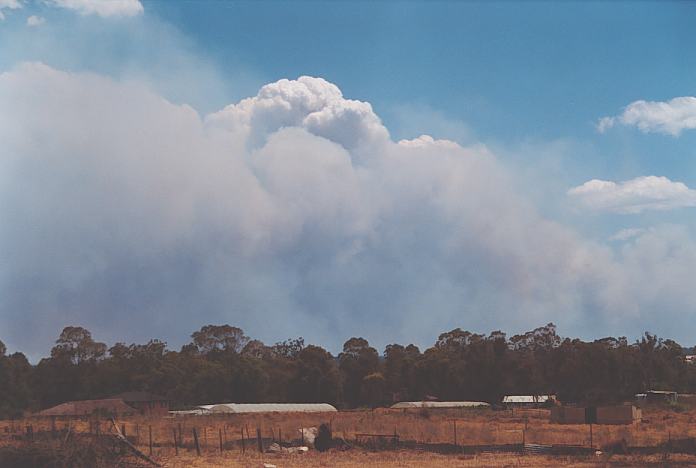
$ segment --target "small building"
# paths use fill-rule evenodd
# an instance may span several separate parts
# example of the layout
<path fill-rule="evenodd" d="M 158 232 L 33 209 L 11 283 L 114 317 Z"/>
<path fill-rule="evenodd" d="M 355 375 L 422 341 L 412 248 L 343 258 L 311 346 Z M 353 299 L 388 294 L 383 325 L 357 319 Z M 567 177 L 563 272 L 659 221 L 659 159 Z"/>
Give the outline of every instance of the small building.
<path fill-rule="evenodd" d="M 97 416 L 128 416 L 135 415 L 139 412 L 135 408 L 128 406 L 122 399 L 103 399 L 99 400 L 86 400 L 66 402 L 39 412 L 36 416 L 55 417 L 72 417 Z"/>
<path fill-rule="evenodd" d="M 620 406 L 605 406 L 596 408 L 596 418 L 597 424 L 616 425 L 627 424 L 631 424 L 642 421 L 642 410 L 633 405 L 622 405 Z"/>
<path fill-rule="evenodd" d="M 392 409 L 416 409 L 427 408 L 440 409 L 473 408 L 485 408 L 490 407 L 489 403 L 477 401 L 451 401 L 447 402 L 435 401 L 416 401 L 414 402 L 399 402 L 389 407 Z"/>
<path fill-rule="evenodd" d="M 693 364 L 696 363 L 696 355 L 685 355 L 684 357 L 684 361 L 689 364 Z"/>
<path fill-rule="evenodd" d="M 559 424 L 585 424 L 587 421 L 586 412 L 586 408 L 582 407 L 566 406 L 555 406 L 551 408 L 551 413 L 550 418 L 551 422 Z"/>
<path fill-rule="evenodd" d="M 632 405 L 618 405 L 614 406 L 590 407 L 560 406 L 555 406 L 551 408 L 551 422 L 559 424 L 596 424 L 607 425 L 630 424 L 638 422 L 642 419 L 642 410 Z"/>
<path fill-rule="evenodd" d="M 126 392 L 109 397 L 115 399 L 119 399 L 128 405 L 138 410 L 142 415 L 151 416 L 165 416 L 169 414 L 169 401 L 166 397 L 146 392 L 135 391 L 133 392 Z"/>
<path fill-rule="evenodd" d="M 508 408 L 523 407 L 539 407 L 548 405 L 556 401 L 556 395 L 508 395 L 503 397 L 502 403 Z"/>
<path fill-rule="evenodd" d="M 198 408 L 214 413 L 233 413 L 237 414 L 260 413 L 297 413 L 301 412 L 306 413 L 316 413 L 337 412 L 337 409 L 332 405 L 324 403 L 263 403 L 259 404 L 237 403 L 223 403 L 225 404 L 207 405 L 202 405 Z"/>
<path fill-rule="evenodd" d="M 678 398 L 677 392 L 673 391 L 652 390 L 644 393 L 636 394 L 634 398 L 638 401 L 644 401 L 648 403 L 666 403 L 677 402 Z"/>

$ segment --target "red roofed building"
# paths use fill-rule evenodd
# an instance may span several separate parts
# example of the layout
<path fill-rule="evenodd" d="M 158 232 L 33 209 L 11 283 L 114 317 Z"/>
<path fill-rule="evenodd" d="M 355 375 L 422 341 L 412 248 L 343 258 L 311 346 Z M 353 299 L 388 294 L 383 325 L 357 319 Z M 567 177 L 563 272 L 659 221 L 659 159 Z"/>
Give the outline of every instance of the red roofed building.
<path fill-rule="evenodd" d="M 128 405 L 121 399 L 102 399 L 100 400 L 87 400 L 67 402 L 44 410 L 36 414 L 40 416 L 71 417 L 78 417 L 94 415 L 109 416 L 126 416 L 138 414 L 138 410 Z"/>
<path fill-rule="evenodd" d="M 119 399 L 129 406 L 137 409 L 140 414 L 150 416 L 167 416 L 169 412 L 169 400 L 162 396 L 145 392 L 127 392 L 111 396 L 112 399 Z"/>

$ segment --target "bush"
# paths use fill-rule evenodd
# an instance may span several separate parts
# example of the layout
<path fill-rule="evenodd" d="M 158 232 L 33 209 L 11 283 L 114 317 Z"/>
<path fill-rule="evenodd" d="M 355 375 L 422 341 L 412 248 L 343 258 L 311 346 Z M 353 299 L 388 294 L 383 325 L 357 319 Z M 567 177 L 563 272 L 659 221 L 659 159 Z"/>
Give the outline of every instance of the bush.
<path fill-rule="evenodd" d="M 332 432 L 328 424 L 322 423 L 319 427 L 317 435 L 314 442 L 314 446 L 318 451 L 323 452 L 331 448 L 333 444 Z"/>

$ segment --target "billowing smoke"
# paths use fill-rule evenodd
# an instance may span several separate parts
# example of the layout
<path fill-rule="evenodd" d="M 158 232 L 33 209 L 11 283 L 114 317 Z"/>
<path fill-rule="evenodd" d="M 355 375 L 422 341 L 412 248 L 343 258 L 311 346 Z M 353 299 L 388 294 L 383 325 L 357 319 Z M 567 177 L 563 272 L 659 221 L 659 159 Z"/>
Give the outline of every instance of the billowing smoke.
<path fill-rule="evenodd" d="M 479 331 L 495 329 L 520 330 L 553 321 L 569 334 L 634 333 L 659 321 L 651 315 L 658 310 L 685 321 L 696 300 L 690 281 L 696 266 L 696 246 L 681 228 L 667 226 L 646 231 L 616 251 L 582 238 L 571 229 L 544 217 L 513 188 L 513 176 L 484 145 L 468 147 L 426 136 L 395 142 L 368 103 L 345 99 L 336 86 L 316 77 L 282 80 L 263 87 L 258 94 L 203 118 L 191 107 L 171 103 L 145 87 L 92 74 L 64 72 L 33 62 L 0 74 L 0 338 L 12 348 L 43 354 L 65 324 L 85 325 L 100 341 L 136 341 L 158 336 L 177 346 L 204 323 L 226 323 L 242 327 L 248 334 L 268 342 L 299 335 L 335 350 L 350 335 L 363 335 L 379 346 L 395 341 L 431 344 L 438 333 L 458 326 Z"/>

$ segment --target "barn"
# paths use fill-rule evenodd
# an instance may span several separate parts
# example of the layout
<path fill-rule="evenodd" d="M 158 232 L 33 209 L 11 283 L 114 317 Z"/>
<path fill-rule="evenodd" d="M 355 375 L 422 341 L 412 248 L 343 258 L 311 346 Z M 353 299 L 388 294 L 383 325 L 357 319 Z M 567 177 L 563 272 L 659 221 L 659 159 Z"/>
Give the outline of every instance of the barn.
<path fill-rule="evenodd" d="M 122 399 L 102 399 L 100 400 L 86 400 L 66 402 L 39 412 L 36 416 L 57 417 L 80 417 L 93 415 L 108 416 L 126 416 L 135 415 L 139 412 L 135 408 L 128 406 Z"/>
<path fill-rule="evenodd" d="M 613 425 L 631 424 L 638 422 L 642 419 L 642 410 L 632 405 L 616 405 L 614 406 L 588 407 L 560 406 L 551 407 L 551 422 L 559 424 L 590 424 Z"/>
<path fill-rule="evenodd" d="M 166 416 L 169 412 L 169 400 L 162 396 L 146 392 L 134 391 L 136 392 L 127 392 L 111 396 L 110 399 L 119 399 L 128 405 L 138 410 L 142 415 L 153 416 Z"/>

